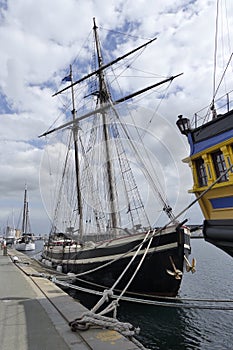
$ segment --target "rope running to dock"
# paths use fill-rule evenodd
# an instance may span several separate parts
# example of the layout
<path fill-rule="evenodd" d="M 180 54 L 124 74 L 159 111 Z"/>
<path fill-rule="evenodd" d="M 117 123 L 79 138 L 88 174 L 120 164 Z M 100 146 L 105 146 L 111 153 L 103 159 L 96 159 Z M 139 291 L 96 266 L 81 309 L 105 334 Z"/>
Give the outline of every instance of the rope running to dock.
<path fill-rule="evenodd" d="M 164 299 L 173 300 L 173 302 L 166 301 L 162 301 L 143 299 L 121 296 L 121 300 L 131 302 L 145 304 L 149 305 L 166 307 L 181 308 L 186 308 L 191 309 L 189 308 L 199 309 L 222 310 L 229 310 L 233 311 L 233 305 L 229 306 L 207 305 L 215 303 L 218 304 L 222 304 L 226 303 L 233 304 L 233 300 L 227 299 L 201 299 L 184 298 L 180 299 L 176 298 L 171 298 L 161 297 Z M 56 279 L 56 277 L 53 277 L 52 280 L 55 284 L 84 292 L 90 294 L 102 296 L 103 292 L 81 287 Z M 108 297 L 115 299 L 119 297 L 113 294 Z M 198 303 L 207 303 L 202 305 L 198 305 Z M 196 302 L 197 304 L 192 303 Z"/>

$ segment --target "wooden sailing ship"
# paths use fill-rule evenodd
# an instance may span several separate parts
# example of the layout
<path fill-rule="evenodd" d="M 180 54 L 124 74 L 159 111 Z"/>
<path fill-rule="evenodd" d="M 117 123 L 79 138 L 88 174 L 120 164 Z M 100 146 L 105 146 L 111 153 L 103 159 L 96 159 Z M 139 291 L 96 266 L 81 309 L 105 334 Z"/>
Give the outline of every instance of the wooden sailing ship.
<path fill-rule="evenodd" d="M 186 134 L 190 145 L 191 153 L 184 161 L 190 164 L 192 170 L 194 182 L 193 187 L 190 191 L 200 198 L 199 203 L 205 218 L 203 226 L 203 232 L 205 239 L 233 257 L 233 171 L 232 167 L 233 163 L 233 110 L 229 108 L 230 104 L 226 95 L 226 112 L 218 114 L 215 110 L 213 119 L 200 126 L 192 128 L 188 119 L 180 116 L 177 122 L 180 127 L 183 128 L 183 134 Z"/>
<path fill-rule="evenodd" d="M 149 183 L 153 185 L 152 175 L 145 164 L 141 151 L 143 143 L 139 145 L 133 140 L 128 125 L 120 115 L 120 111 L 124 116 L 127 111 L 126 102 L 164 83 L 173 81 L 173 76 L 123 97 L 112 99 L 114 94 L 107 79 L 106 70 L 122 60 L 150 44 L 154 39 L 124 55 L 108 63 L 104 63 L 95 19 L 93 29 L 96 54 L 96 66 L 93 71 L 76 81 L 73 81 L 72 66 L 65 80 L 71 83 L 54 95 L 70 90 L 72 101 L 72 119 L 40 136 L 45 136 L 58 131 L 71 133 L 63 165 L 62 180 L 59 187 L 57 204 L 54 210 L 53 223 L 48 242 L 45 246 L 41 257 L 43 263 L 65 273 L 71 272 L 76 274 L 78 283 L 87 288 L 104 290 L 116 283 L 115 290 L 122 291 L 127 285 L 127 294 L 133 296 L 176 296 L 178 292 L 182 278 L 183 270 L 190 252 L 190 231 L 184 224 L 177 221 L 170 207 L 164 198 L 159 194 L 163 212 L 167 214 L 168 222 L 163 227 L 155 229 L 150 222 L 145 207 L 131 164 L 137 161 L 144 176 L 149 178 Z M 86 109 L 77 111 L 75 93 L 83 95 L 85 101 L 92 99 L 96 107 L 91 111 Z M 71 157 L 75 164 L 75 178 L 72 176 L 72 185 L 65 187 L 65 175 Z M 69 192 L 74 204 L 69 217 L 64 218 L 71 205 L 67 198 Z M 86 91 L 78 86 L 91 80 L 91 84 Z M 129 160 L 130 150 L 133 155 L 133 162 Z M 61 229 L 62 223 L 66 224 L 65 228 Z M 119 105 L 123 105 L 123 109 L 118 109 Z M 158 210 L 155 206 L 153 212 Z M 86 126 L 88 131 L 84 131 Z"/>
<path fill-rule="evenodd" d="M 191 120 L 180 115 L 178 119 L 177 124 L 182 134 L 187 136 L 187 139 L 190 146 L 190 155 L 183 161 L 190 165 L 193 177 L 193 186 L 190 192 L 195 194 L 198 199 L 199 204 L 205 219 L 203 225 L 203 232 L 205 240 L 216 246 L 233 257 L 233 151 L 233 113 L 232 73 L 228 76 L 228 71 L 232 63 L 233 54 L 231 53 L 226 64 L 224 64 L 224 69 L 218 86 L 215 89 L 216 70 L 214 76 L 214 81 L 213 96 L 209 105 L 197 112 Z M 215 42 L 217 47 L 217 42 L 218 24 L 221 18 L 219 10 L 219 6 L 217 3 L 217 9 L 216 18 L 219 19 L 216 23 L 216 27 Z M 222 23 L 226 23 L 226 18 L 227 8 L 223 15 Z M 217 54 L 217 48 L 216 46 L 214 62 L 216 66 Z"/>

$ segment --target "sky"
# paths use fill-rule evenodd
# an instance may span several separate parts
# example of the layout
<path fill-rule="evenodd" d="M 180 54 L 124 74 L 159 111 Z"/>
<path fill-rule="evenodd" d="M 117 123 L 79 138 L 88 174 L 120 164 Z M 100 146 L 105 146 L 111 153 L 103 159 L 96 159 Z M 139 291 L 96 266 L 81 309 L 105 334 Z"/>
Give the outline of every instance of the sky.
<path fill-rule="evenodd" d="M 175 82 L 173 90 L 166 97 L 166 101 L 161 103 L 156 124 L 160 126 L 160 137 L 153 136 L 150 141 L 158 146 L 153 153 L 159 163 L 159 178 L 168 176 L 166 196 L 174 198 L 176 215 L 195 198 L 187 192 L 192 186 L 192 178 L 189 166 L 181 161 L 189 154 L 188 142 L 178 131 L 175 124 L 178 115 L 183 114 L 191 119 L 195 112 L 210 104 L 213 96 L 214 82 L 213 76 L 215 63 L 214 58 L 217 0 L 110 0 L 106 2 L 98 0 L 0 0 L 0 40 L 1 44 L 0 59 L 0 164 L 0 227 L 2 233 L 7 224 L 18 226 L 23 200 L 24 187 L 27 183 L 29 197 L 30 219 L 32 230 L 35 234 L 49 233 L 51 223 L 47 205 L 43 193 L 51 191 L 47 188 L 42 188 L 41 167 L 45 154 L 45 142 L 37 137 L 52 126 L 60 112 L 56 99 L 51 95 L 62 87 L 61 81 L 67 73 L 70 65 L 78 55 L 79 50 L 93 25 L 94 16 L 99 27 L 123 32 L 130 29 L 133 36 L 140 38 L 158 38 L 144 53 L 144 62 L 141 58 L 141 65 L 146 70 L 162 77 L 183 73 Z M 222 38 L 218 43 L 219 56 L 216 65 L 218 74 L 216 80 L 218 82 L 232 50 L 230 41 L 233 24 L 233 1 L 223 0 L 219 2 L 219 11 L 226 21 L 220 21 L 219 34 Z M 197 203 L 186 213 L 190 224 L 199 224 L 204 219 Z M 133 49 L 136 45 L 129 41 L 114 43 L 114 52 L 118 49 L 121 54 Z M 125 80 L 125 90 L 131 88 L 129 81 Z M 153 124 L 148 132 L 156 136 Z"/>

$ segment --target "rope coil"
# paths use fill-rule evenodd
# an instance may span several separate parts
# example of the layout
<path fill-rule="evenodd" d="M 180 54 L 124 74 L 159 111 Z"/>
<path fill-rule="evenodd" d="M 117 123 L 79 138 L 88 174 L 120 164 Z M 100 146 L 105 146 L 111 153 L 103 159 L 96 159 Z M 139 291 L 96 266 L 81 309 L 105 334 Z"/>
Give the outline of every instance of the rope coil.
<path fill-rule="evenodd" d="M 71 327 L 72 331 L 81 330 L 86 330 L 90 328 L 92 326 L 96 326 L 117 331 L 123 335 L 123 336 L 130 337 L 134 336 L 135 334 L 139 334 L 140 330 L 140 328 L 136 327 L 135 329 L 130 323 L 126 322 L 121 322 L 116 319 L 98 314 L 95 313 L 91 311 L 87 311 L 79 318 L 77 318 L 73 321 L 69 323 L 70 327 Z"/>
<path fill-rule="evenodd" d="M 139 349 L 144 350 L 151 350 L 144 347 L 138 340 L 133 337 L 141 332 L 139 327 L 135 327 L 131 324 L 127 322 L 121 322 L 115 318 L 103 316 L 104 315 L 97 314 L 91 311 L 87 311 L 79 318 L 77 318 L 73 321 L 68 324 L 73 332 L 80 331 L 85 331 L 92 327 L 98 327 L 113 330 L 119 333 L 123 336 L 127 338 L 135 344 Z"/>

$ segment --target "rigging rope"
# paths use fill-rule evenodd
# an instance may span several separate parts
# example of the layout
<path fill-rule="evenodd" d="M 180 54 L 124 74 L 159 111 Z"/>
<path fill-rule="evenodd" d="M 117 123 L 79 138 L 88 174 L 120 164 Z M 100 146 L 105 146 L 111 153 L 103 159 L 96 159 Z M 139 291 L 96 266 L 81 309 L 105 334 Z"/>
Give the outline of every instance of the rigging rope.
<path fill-rule="evenodd" d="M 143 159 L 141 155 L 136 147 L 131 140 L 128 130 L 126 129 L 126 125 L 122 123 L 120 119 L 116 109 L 111 100 L 110 104 L 122 128 L 123 129 L 128 141 L 129 141 L 132 148 L 135 153 L 135 155 L 137 159 L 141 165 L 142 171 L 144 175 L 146 174 L 148 178 L 152 188 L 153 189 L 165 208 L 170 208 L 170 210 L 164 210 L 170 219 L 174 218 L 174 214 L 173 214 L 171 209 L 162 195 L 155 183 L 151 174 L 148 170 L 143 161 Z M 157 180 L 160 186 L 161 186 L 159 181 L 157 177 Z M 146 154 L 148 154 L 148 152 L 145 148 Z M 142 144 L 143 146 L 143 141 Z"/>
<path fill-rule="evenodd" d="M 217 47 L 218 41 L 217 43 L 218 31 L 218 24 L 219 8 L 219 0 L 217 0 L 216 18 L 215 31 L 215 38 L 214 55 L 214 64 L 213 81 L 213 97 L 212 104 L 214 105 L 215 90 L 215 86 L 216 82 L 215 81 L 216 77 L 216 73 L 217 57 Z"/>

